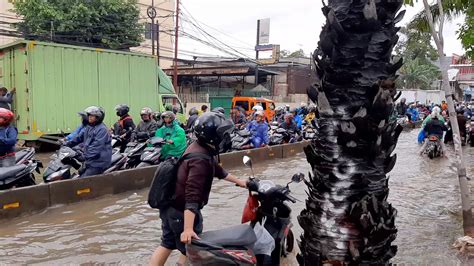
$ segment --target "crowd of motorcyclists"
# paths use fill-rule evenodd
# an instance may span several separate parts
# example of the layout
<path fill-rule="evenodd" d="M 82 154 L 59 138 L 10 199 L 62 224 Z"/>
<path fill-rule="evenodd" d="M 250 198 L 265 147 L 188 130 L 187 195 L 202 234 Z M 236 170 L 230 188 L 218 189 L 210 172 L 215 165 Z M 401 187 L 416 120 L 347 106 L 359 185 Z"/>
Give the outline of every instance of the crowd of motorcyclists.
<path fill-rule="evenodd" d="M 102 174 L 108 170 L 114 162 L 114 154 L 121 154 L 126 156 L 135 143 L 146 143 L 149 148 L 151 138 L 161 139 L 159 152 L 161 161 L 171 157 L 180 157 L 189 145 L 196 139 L 193 130 L 200 116 L 208 111 L 208 107 L 204 104 L 198 111 L 196 107 L 190 109 L 187 121 L 183 124 L 176 119 L 178 108 L 168 105 L 163 113 L 155 112 L 149 107 L 142 108 L 140 114 L 140 121 L 136 125 L 130 113 L 130 107 L 125 104 L 120 104 L 115 107 L 117 121 L 110 128 L 104 124 L 105 112 L 103 108 L 96 106 L 91 106 L 78 113 L 80 121 L 79 126 L 68 135 L 58 141 L 59 146 L 72 148 L 77 154 L 76 159 L 82 164 L 78 172 L 80 177 Z M 228 118 L 234 123 L 235 127 L 233 134 L 246 134 L 241 144 L 236 146 L 232 145 L 220 147 L 220 152 L 256 148 L 300 141 L 308 136 L 303 133 L 306 128 L 310 128 L 314 131 L 316 127 L 316 108 L 302 103 L 299 108 L 290 109 L 288 105 L 276 108 L 273 116 L 269 116 L 262 106 L 258 105 L 253 108 L 252 112 L 247 112 L 239 106 L 233 107 Z M 6 108 L 0 108 L 0 168 L 15 165 L 15 147 L 17 139 L 17 129 L 13 126 L 14 116 L 13 112 Z M 209 112 L 225 113 L 224 108 L 218 107 Z M 237 141 L 233 137 L 232 141 Z M 127 168 L 125 164 L 122 168 Z"/>
<path fill-rule="evenodd" d="M 413 123 L 421 123 L 421 129 L 418 136 L 418 140 L 419 144 L 423 144 L 418 153 L 422 154 L 426 153 L 426 149 L 431 136 L 431 140 L 436 140 L 440 148 L 440 155 L 444 155 L 445 148 L 445 144 L 449 144 L 453 143 L 453 133 L 449 117 L 448 107 L 446 101 L 442 101 L 441 104 L 436 104 L 432 103 L 428 105 L 422 104 L 418 102 L 407 104 L 406 99 L 402 98 L 395 108 L 395 114 L 397 115 L 400 124 Z M 455 102 L 456 117 L 458 124 L 461 137 L 461 144 L 464 145 L 468 142 L 474 147 L 474 133 L 474 123 L 471 124 L 471 120 L 474 120 L 472 117 L 474 110 L 474 105 L 468 102 Z"/>

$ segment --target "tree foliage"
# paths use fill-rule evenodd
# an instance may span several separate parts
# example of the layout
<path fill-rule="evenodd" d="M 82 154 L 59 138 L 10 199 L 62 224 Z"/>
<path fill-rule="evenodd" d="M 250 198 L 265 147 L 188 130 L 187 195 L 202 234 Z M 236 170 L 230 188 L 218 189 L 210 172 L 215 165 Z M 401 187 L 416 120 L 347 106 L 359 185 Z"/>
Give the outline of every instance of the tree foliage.
<path fill-rule="evenodd" d="M 404 27 L 400 31 L 401 36 L 400 40 L 394 49 L 396 56 L 404 58 L 405 63 L 400 70 L 400 76 L 396 83 L 401 87 L 408 89 L 430 89 L 430 85 L 435 81 L 439 79 L 441 74 L 440 69 L 435 65 L 432 62 L 438 59 L 438 55 L 436 50 L 431 43 L 431 33 L 426 32 Z"/>
<path fill-rule="evenodd" d="M 460 39 L 464 49 L 466 50 L 466 54 L 472 59 L 474 59 L 474 0 L 443 0 L 442 2 L 445 16 L 449 21 L 458 16 L 464 15 L 465 19 L 464 23 L 460 24 L 460 29 L 458 32 L 458 38 Z M 410 22 L 407 27 L 413 29 L 426 32 L 431 32 L 425 15 L 425 11 L 421 10 Z M 435 21 L 439 16 L 439 11 L 437 3 L 434 3 L 431 7 L 431 12 Z M 405 0 L 407 4 L 413 5 L 414 0 Z"/>
<path fill-rule="evenodd" d="M 51 40 L 57 42 L 91 46 L 115 49 L 128 49 L 129 47 L 138 46 L 142 40 L 143 26 L 139 21 L 139 17 L 140 11 L 135 0 L 20 0 L 13 0 L 14 12 L 23 17 L 23 21 L 17 25 L 18 30 L 24 34 L 26 39 Z"/>
<path fill-rule="evenodd" d="M 288 50 L 282 50 L 280 53 L 281 57 L 286 58 L 291 58 L 306 57 L 306 55 L 302 49 L 301 49 L 291 52 Z"/>

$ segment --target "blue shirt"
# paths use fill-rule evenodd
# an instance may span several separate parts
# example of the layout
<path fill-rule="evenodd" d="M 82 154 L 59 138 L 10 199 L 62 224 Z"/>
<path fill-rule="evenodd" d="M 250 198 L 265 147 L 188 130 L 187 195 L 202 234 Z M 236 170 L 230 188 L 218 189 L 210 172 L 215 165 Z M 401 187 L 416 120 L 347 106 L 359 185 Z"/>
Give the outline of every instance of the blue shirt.
<path fill-rule="evenodd" d="M 12 126 L 7 126 L 9 127 L 0 127 L 0 156 L 3 156 L 7 154 L 12 153 L 15 151 L 15 147 L 18 133 L 16 128 Z"/>
<path fill-rule="evenodd" d="M 252 137 L 257 137 L 261 138 L 264 144 L 268 144 L 269 143 L 268 134 L 268 124 L 265 122 L 260 122 L 260 123 L 254 120 L 255 121 L 251 121 L 248 125 L 247 128 L 251 133 Z"/>

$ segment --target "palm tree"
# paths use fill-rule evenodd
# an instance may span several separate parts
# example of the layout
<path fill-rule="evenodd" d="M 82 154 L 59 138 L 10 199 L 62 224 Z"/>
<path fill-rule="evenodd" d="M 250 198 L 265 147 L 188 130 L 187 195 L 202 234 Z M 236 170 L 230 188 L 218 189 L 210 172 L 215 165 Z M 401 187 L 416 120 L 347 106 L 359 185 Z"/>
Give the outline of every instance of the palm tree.
<path fill-rule="evenodd" d="M 440 79 L 441 75 L 440 69 L 436 66 L 430 63 L 423 62 L 419 58 L 414 60 L 408 60 L 400 70 L 400 76 L 399 80 L 401 85 L 406 89 L 429 89 L 432 83 Z"/>
<path fill-rule="evenodd" d="M 316 72 L 320 80 L 308 90 L 309 97 L 318 104 L 320 115 L 318 137 L 304 150 L 313 170 L 313 174 L 306 183 L 308 187 L 308 198 L 304 209 L 297 219 L 304 230 L 300 244 L 301 253 L 298 257 L 299 265 L 320 265 L 327 262 L 336 265 L 344 263 L 359 264 L 385 264 L 396 254 L 396 247 L 391 244 L 397 233 L 395 222 L 396 210 L 386 201 L 389 191 L 387 174 L 395 164 L 396 156 L 392 154 L 402 128 L 390 118 L 397 96 L 395 87 L 396 71 L 403 65 L 401 60 L 395 63 L 391 62 L 391 52 L 398 39 L 395 24 L 402 19 L 404 12 L 397 13 L 403 4 L 403 0 L 362 0 L 358 1 L 336 0 L 329 0 L 328 5 L 322 8 L 327 21 L 320 35 L 320 41 L 313 57 L 316 67 Z"/>

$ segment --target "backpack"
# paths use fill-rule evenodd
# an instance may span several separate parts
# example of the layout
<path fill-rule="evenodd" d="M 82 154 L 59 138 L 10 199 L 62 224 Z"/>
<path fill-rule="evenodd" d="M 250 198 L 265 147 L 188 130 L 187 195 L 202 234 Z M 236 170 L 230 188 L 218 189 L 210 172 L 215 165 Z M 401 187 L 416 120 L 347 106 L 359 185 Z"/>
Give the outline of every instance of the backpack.
<path fill-rule="evenodd" d="M 213 158 L 207 154 L 199 153 L 190 153 L 185 155 L 178 159 L 173 157 L 169 158 L 160 164 L 155 173 L 154 178 L 151 185 L 148 197 L 148 203 L 152 208 L 159 209 L 164 209 L 170 206 L 174 199 L 175 189 L 176 184 L 177 180 L 177 175 L 178 169 L 181 163 L 186 159 L 199 158 L 207 159 L 212 162 Z"/>

